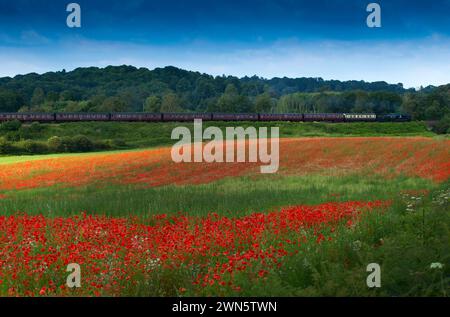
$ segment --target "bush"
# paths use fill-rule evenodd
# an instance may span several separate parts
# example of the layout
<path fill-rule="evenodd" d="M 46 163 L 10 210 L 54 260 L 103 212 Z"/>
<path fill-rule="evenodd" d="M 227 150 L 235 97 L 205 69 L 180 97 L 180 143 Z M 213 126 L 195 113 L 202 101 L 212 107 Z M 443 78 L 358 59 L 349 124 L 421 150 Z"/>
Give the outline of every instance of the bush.
<path fill-rule="evenodd" d="M 19 132 L 15 131 L 9 131 L 3 134 L 6 140 L 13 142 L 19 141 L 21 138 Z"/>
<path fill-rule="evenodd" d="M 13 144 L 9 141 L 4 138 L 0 138 L 0 154 L 12 154 L 17 153 L 17 148 L 15 148 Z"/>
<path fill-rule="evenodd" d="M 50 137 L 47 141 L 47 145 L 49 149 L 50 152 L 57 152 L 55 153 L 64 152 L 66 150 L 62 139 L 61 138 L 57 136 L 52 136 L 54 137 Z"/>
<path fill-rule="evenodd" d="M 21 140 L 28 139 L 33 139 L 34 136 L 32 131 L 30 127 L 31 126 L 23 125 L 19 130 L 18 132 L 7 132 L 10 133 L 15 133 Z M 16 141 L 18 141 L 17 139 Z"/>
<path fill-rule="evenodd" d="M 447 114 L 447 115 L 437 122 L 433 128 L 434 131 L 439 134 L 443 134 L 450 133 L 450 114 Z"/>
<path fill-rule="evenodd" d="M 126 142 L 114 140 L 104 140 L 92 141 L 87 137 L 83 135 L 78 135 L 74 137 L 66 137 L 52 136 L 45 142 L 30 140 L 30 139 L 17 142 L 13 142 L 7 137 L 0 137 L 0 154 L 6 155 L 21 154 L 35 154 L 60 153 L 89 152 L 95 150 L 107 150 L 117 148 L 125 145 Z"/>
<path fill-rule="evenodd" d="M 75 146 L 71 137 L 61 137 L 61 146 L 62 152 L 72 152 L 75 147 Z"/>
<path fill-rule="evenodd" d="M 107 139 L 107 140 L 103 142 L 106 142 L 110 148 L 126 148 L 127 146 L 126 142 L 122 139 Z"/>
<path fill-rule="evenodd" d="M 44 127 L 38 122 L 33 122 L 29 127 L 32 133 L 38 133 L 44 130 Z"/>
<path fill-rule="evenodd" d="M 94 149 L 94 145 L 92 141 L 87 137 L 83 135 L 77 135 L 71 139 L 70 146 L 70 151 L 77 152 L 88 152 L 93 150 Z"/>
<path fill-rule="evenodd" d="M 22 125 L 22 123 L 21 122 L 17 120 L 12 120 L 14 121 L 7 121 L 1 124 L 0 125 L 0 130 L 5 131 L 18 131 Z"/>
<path fill-rule="evenodd" d="M 54 153 L 67 152 L 87 152 L 95 150 L 105 150 L 112 149 L 118 147 L 110 140 L 100 140 L 92 141 L 87 137 L 83 135 L 79 135 L 72 138 L 70 137 L 63 137 L 53 136 L 46 141 L 50 151 Z"/>
<path fill-rule="evenodd" d="M 24 140 L 26 141 L 21 141 L 16 143 L 16 145 L 20 152 L 22 152 L 26 154 L 41 154 L 48 153 L 49 150 L 47 144 L 42 142 L 35 141 L 29 140 Z"/>
<path fill-rule="evenodd" d="M 108 141 L 100 140 L 98 141 L 94 141 L 93 144 L 95 150 L 108 150 L 113 148 L 109 142 Z"/>

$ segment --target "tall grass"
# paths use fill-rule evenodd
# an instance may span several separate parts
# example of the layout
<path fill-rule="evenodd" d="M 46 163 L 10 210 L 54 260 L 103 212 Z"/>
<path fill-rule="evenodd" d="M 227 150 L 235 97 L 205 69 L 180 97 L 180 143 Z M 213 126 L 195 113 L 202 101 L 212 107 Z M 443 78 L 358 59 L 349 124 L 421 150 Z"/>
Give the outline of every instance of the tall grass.
<path fill-rule="evenodd" d="M 400 177 L 388 180 L 383 177 L 354 175 L 344 176 L 329 176 L 317 175 L 280 177 L 275 175 L 267 175 L 255 177 L 227 178 L 210 184 L 178 186 L 174 185 L 152 188 L 146 188 L 131 186 L 108 185 L 104 187 L 93 185 L 71 188 L 54 187 L 28 190 L 6 193 L 6 198 L 0 200 L 0 214 L 10 214 L 21 211 L 33 214 L 43 214 L 47 216 L 63 216 L 77 214 L 83 211 L 94 214 L 104 214 L 114 216 L 124 216 L 133 215 L 145 218 L 155 214 L 180 212 L 201 216 L 213 212 L 234 216 L 238 216 L 254 212 L 271 210 L 287 206 L 303 204 L 317 204 L 330 201 L 336 201 L 390 199 L 396 198 L 402 190 L 431 188 L 435 186 L 431 181 L 417 178 Z"/>
<path fill-rule="evenodd" d="M 342 223 L 335 228 L 332 241 L 323 241 L 319 244 L 314 240 L 309 240 L 295 249 L 300 251 L 295 255 L 285 257 L 280 268 L 271 269 L 266 279 L 251 279 L 252 274 L 256 275 L 260 267 L 255 266 L 250 272 L 236 273 L 235 283 L 241 286 L 241 291 L 223 290 L 219 293 L 216 287 L 204 287 L 199 295 L 239 296 L 428 296 L 448 296 L 450 292 L 450 221 L 449 206 L 450 193 L 448 184 L 444 184 L 417 203 L 417 198 L 405 194 L 401 200 L 396 200 L 389 209 L 364 214 L 362 218 L 350 228 Z M 128 290 L 130 295 L 145 296 L 185 296 L 198 295 L 199 289 L 188 283 L 196 273 L 181 268 L 175 272 L 160 270 L 154 279 L 140 281 L 137 286 Z M 367 267 L 371 263 L 376 263 L 380 265 L 381 288 L 369 288 L 366 282 L 368 276 Z M 443 268 L 432 268 L 431 263 L 443 263 Z M 182 295 L 177 291 L 182 286 L 188 288 Z M 416 201 L 413 209 L 407 207 L 412 201 Z M 313 234 L 306 231 L 306 235 Z"/>

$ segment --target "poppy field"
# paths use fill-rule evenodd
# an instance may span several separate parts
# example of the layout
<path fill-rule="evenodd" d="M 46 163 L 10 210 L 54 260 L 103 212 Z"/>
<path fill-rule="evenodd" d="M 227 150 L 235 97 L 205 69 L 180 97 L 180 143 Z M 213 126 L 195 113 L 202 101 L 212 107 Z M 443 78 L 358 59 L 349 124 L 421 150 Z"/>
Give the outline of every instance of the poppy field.
<path fill-rule="evenodd" d="M 450 223 L 448 212 L 450 165 L 450 140 L 421 137 L 349 137 L 345 138 L 288 138 L 280 140 L 280 169 L 276 175 L 260 175 L 258 163 L 173 163 L 168 147 L 145 150 L 37 157 L 29 160 L 0 160 L 0 296 L 305 296 L 448 295 L 450 250 L 448 244 Z M 379 262 L 383 271 L 383 288 L 369 289 L 366 284 L 366 265 Z M 81 266 L 81 287 L 70 288 L 66 285 L 67 267 L 72 262 Z M 443 263 L 442 269 L 430 269 L 430 263 Z"/>

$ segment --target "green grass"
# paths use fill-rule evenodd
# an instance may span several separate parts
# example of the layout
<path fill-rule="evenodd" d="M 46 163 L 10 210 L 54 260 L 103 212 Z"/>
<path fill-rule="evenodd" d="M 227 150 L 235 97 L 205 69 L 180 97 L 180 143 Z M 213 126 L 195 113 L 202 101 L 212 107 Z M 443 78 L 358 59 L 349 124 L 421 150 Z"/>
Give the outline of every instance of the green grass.
<path fill-rule="evenodd" d="M 83 154 L 47 154 L 45 155 L 33 155 L 13 156 L 6 156 L 0 157 L 0 165 L 12 164 L 17 163 L 46 159 L 50 159 L 68 156 L 81 155 Z"/>
<path fill-rule="evenodd" d="M 299 247 L 292 246 L 299 253 L 286 257 L 281 267 L 271 269 L 266 280 L 250 278 L 263 267 L 254 266 L 248 271 L 235 273 L 234 283 L 241 286 L 241 291 L 226 290 L 221 292 L 219 296 L 245 296 L 249 297 L 294 296 L 448 296 L 450 292 L 450 244 L 449 183 L 434 188 L 430 194 L 418 201 L 415 197 L 404 195 L 401 199 L 397 199 L 388 210 L 366 213 L 350 230 L 344 223 L 336 227 L 331 241 L 326 240 L 319 244 L 312 238 Z M 198 289 L 190 284 L 193 272 L 182 268 L 176 270 L 160 270 L 151 280 L 141 280 L 137 285 L 127 289 L 127 294 L 134 296 L 180 296 L 179 287 L 188 287 L 182 296 L 199 296 Z M 365 282 L 368 276 L 367 267 L 371 263 L 378 263 L 381 269 L 381 288 L 369 288 Z M 201 296 L 218 296 L 217 288 L 207 286 L 201 290 Z M 444 265 L 441 269 L 432 268 L 431 263 L 440 263 Z M 308 236 L 314 233 L 307 229 L 304 234 Z M 407 208 L 410 203 L 414 203 L 414 208 Z"/>
<path fill-rule="evenodd" d="M 41 160 L 58 158 L 67 157 L 75 157 L 86 156 L 104 153 L 110 154 L 119 153 L 131 152 L 136 151 L 142 151 L 142 149 L 130 149 L 128 150 L 120 150 L 104 151 L 98 152 L 76 153 L 68 153 L 50 154 L 28 155 L 1 156 L 0 157 L 0 165 L 14 164 L 24 162 Z M 3 167 L 6 168 L 8 167 Z"/>
<path fill-rule="evenodd" d="M 109 122 L 81 122 L 77 123 L 41 124 L 37 127 L 27 130 L 26 126 L 21 127 L 23 138 L 41 141 L 45 141 L 53 136 L 63 137 L 67 136 L 84 135 L 93 140 L 119 139 L 124 140 L 129 148 L 136 148 L 149 147 L 172 144 L 171 135 L 172 130 L 178 126 L 186 126 L 192 130 L 193 123 L 131 123 Z M 388 123 L 307 123 L 277 122 L 204 122 L 204 127 L 215 126 L 223 128 L 230 126 L 240 126 L 268 127 L 279 126 L 281 137 L 348 136 L 434 136 L 435 134 L 429 131 L 424 122 Z"/>
<path fill-rule="evenodd" d="M 367 213 L 351 231 L 343 225 L 336 229 L 337 235 L 335 239 L 318 244 L 313 241 L 306 242 L 301 248 L 301 252 L 288 258 L 281 269 L 272 271 L 267 281 L 244 284 L 242 296 L 450 296 L 450 223 L 449 202 L 450 193 L 448 183 L 436 189 L 418 203 L 414 198 L 415 206 L 409 212 L 407 206 L 411 201 L 411 197 L 398 200 L 385 212 Z M 378 263 L 381 268 L 381 288 L 367 288 L 366 279 L 369 274 L 366 270 L 368 263 Z M 434 269 L 429 266 L 437 262 L 445 266 L 441 269 Z M 246 278 L 242 275 L 242 283 L 246 283 Z"/>
<path fill-rule="evenodd" d="M 189 214 L 202 216 L 212 212 L 234 216 L 238 216 L 257 211 L 268 211 L 286 206 L 305 204 L 317 204 L 330 201 L 369 200 L 398 198 L 398 194 L 403 190 L 431 188 L 435 186 L 431 181 L 417 178 L 398 178 L 389 180 L 374 176 L 361 177 L 360 175 L 346 176 L 323 176 L 317 175 L 280 177 L 275 175 L 254 177 L 228 178 L 208 184 L 180 186 L 172 185 L 154 188 L 141 188 L 134 186 L 112 186 L 100 187 L 93 185 L 77 188 L 45 188 L 6 193 L 7 198 L 0 200 L 0 214 L 11 214 L 17 211 L 22 211 L 33 214 L 43 214 L 49 216 L 64 216 L 78 214 L 83 211 L 94 214 L 104 214 L 114 216 L 136 215 L 145 218 L 155 214 L 184 212 Z"/>
<path fill-rule="evenodd" d="M 391 207 L 386 210 L 367 213 L 349 229 L 345 224 L 337 225 L 334 232 L 326 235 L 332 237 L 331 241 L 326 240 L 319 244 L 313 239 L 308 239 L 300 246 L 290 246 L 299 253 L 284 257 L 281 268 L 270 268 L 266 279 L 255 279 L 258 270 L 267 268 L 256 264 L 244 272 L 236 272 L 233 281 L 242 288 L 240 292 L 224 287 L 218 294 L 216 286 L 200 288 L 191 284 L 193 276 L 204 271 L 200 269 L 195 272 L 182 266 L 176 269 L 156 268 L 151 278 L 146 279 L 135 276 L 136 284 L 120 280 L 126 286 L 121 296 L 254 296 L 436 296 L 448 296 L 450 291 L 450 215 L 448 211 L 450 207 L 450 199 L 449 183 L 439 185 L 434 185 L 430 194 L 418 200 L 410 195 L 397 196 Z M 366 268 L 369 263 L 378 263 L 381 268 L 381 288 L 368 288 L 366 282 L 368 274 Z M 410 187 L 427 185 L 404 179 L 396 181 L 398 186 L 408 185 Z M 370 187 L 359 190 L 355 186 L 353 190 L 363 196 Z M 432 269 L 431 264 L 437 262 L 443 264 L 442 269 Z M 307 229 L 303 234 L 313 236 L 312 229 Z M 397 188 L 388 182 L 387 187 L 393 190 Z M 182 294 L 178 293 L 181 287 L 187 289 Z M 7 294 L 6 289 L 0 289 L 0 294 Z M 60 281 L 57 285 L 65 282 L 57 275 Z M 296 235 L 288 238 L 297 239 Z M 295 183 L 288 182 L 292 187 Z M 415 206 L 409 208 L 410 203 Z"/>

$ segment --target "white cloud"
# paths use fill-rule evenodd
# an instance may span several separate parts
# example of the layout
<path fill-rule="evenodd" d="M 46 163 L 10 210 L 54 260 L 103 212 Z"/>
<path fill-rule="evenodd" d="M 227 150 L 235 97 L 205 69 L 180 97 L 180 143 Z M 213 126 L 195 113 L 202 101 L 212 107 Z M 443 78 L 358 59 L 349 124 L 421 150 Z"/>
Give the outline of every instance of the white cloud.
<path fill-rule="evenodd" d="M 45 45 L 50 43 L 50 40 L 46 37 L 40 34 L 33 30 L 29 30 L 27 31 L 23 31 L 21 34 L 21 38 L 20 38 L 23 44 L 28 45 Z"/>

